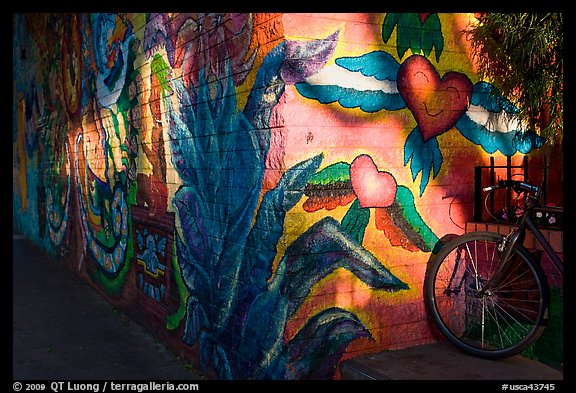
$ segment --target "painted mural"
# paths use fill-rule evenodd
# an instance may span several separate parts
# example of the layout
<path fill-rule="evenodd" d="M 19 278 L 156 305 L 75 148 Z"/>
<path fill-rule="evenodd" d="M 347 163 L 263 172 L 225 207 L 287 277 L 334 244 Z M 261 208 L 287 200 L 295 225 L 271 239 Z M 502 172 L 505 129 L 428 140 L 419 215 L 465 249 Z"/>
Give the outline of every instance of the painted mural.
<path fill-rule="evenodd" d="M 455 54 L 466 60 L 465 50 L 451 36 L 470 15 L 406 14 L 346 14 L 326 18 L 317 14 L 15 14 L 14 44 L 13 207 L 13 225 L 55 255 L 119 307 L 142 314 L 152 330 L 162 328 L 161 336 L 210 377 L 222 379 L 337 379 L 339 361 L 359 354 L 434 341 L 420 297 L 426 262 L 443 235 L 459 230 L 446 224 L 450 207 L 440 193 L 455 197 L 445 179 L 462 177 L 460 165 L 467 160 L 482 161 L 489 154 L 512 156 L 540 148 L 544 141 L 513 119 L 517 109 L 488 82 L 476 80 L 470 67 L 449 68 Z M 366 45 L 352 46 L 350 38 L 361 27 L 379 30 Z M 313 28 L 305 18 L 318 19 Z"/>
<path fill-rule="evenodd" d="M 520 124 L 511 115 L 519 110 L 501 95 L 493 85 L 483 81 L 473 84 L 466 74 L 454 71 L 448 71 L 441 75 L 428 57 L 435 47 L 436 61 L 440 60 L 443 48 L 443 42 L 440 23 L 437 14 L 388 14 L 382 23 L 382 38 L 385 44 L 389 40 L 393 29 L 397 24 L 397 56 L 402 59 L 410 47 L 412 54 L 399 63 L 392 54 L 385 51 L 372 51 L 357 57 L 338 57 L 333 66 L 325 68 L 297 86 L 300 94 L 324 104 L 336 102 L 346 108 L 359 108 L 365 112 L 375 112 L 385 110 L 394 111 L 408 108 L 416 121 L 416 126 L 406 138 L 404 146 L 404 165 L 409 164 L 414 181 L 420 173 L 420 197 L 424 193 L 432 172 L 435 178 L 440 170 L 443 159 L 436 137 L 454 128 L 473 143 L 479 145 L 489 154 L 499 151 L 504 155 L 511 156 L 517 152 L 526 153 L 543 145 L 543 139 Z"/>

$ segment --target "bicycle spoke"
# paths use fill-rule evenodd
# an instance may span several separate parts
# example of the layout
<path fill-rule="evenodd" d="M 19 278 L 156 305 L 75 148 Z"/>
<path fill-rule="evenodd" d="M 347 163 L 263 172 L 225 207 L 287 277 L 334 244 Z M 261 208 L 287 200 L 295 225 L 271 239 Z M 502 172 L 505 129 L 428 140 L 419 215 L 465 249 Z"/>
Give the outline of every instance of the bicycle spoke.
<path fill-rule="evenodd" d="M 517 273 L 517 271 L 515 271 L 508 273 L 506 277 L 501 278 L 499 281 L 504 285 L 510 285 L 514 284 L 516 285 L 529 283 L 533 283 L 534 281 L 533 277 L 532 276 L 529 271 L 524 272 L 519 275 L 516 275 L 516 277 L 512 278 L 512 274 Z M 519 281 L 522 277 L 528 278 L 524 281 Z M 501 288 L 499 287 L 494 287 L 493 290 L 498 290 Z"/>
<path fill-rule="evenodd" d="M 493 309 L 494 313 L 493 320 L 494 321 L 496 328 L 496 333 L 500 344 L 499 348 L 505 348 L 506 346 L 508 343 L 513 344 L 515 342 L 510 339 L 509 340 L 509 335 L 506 330 L 499 321 L 502 319 L 497 316 L 499 315 L 498 311 L 495 306 Z M 507 339 L 506 341 L 509 342 L 505 344 L 505 339 Z"/>
<path fill-rule="evenodd" d="M 508 323 L 508 326 L 514 326 L 514 329 L 510 329 L 511 332 L 516 332 L 520 329 L 522 330 L 527 334 L 531 329 L 525 327 L 525 324 L 522 323 L 518 320 L 512 315 L 504 309 L 498 306 L 493 309 L 497 314 L 502 316 L 503 317 L 498 320 L 508 320 L 507 317 L 512 321 L 514 322 L 514 324 Z M 519 334 L 516 335 L 519 337 L 524 337 Z"/>
<path fill-rule="evenodd" d="M 468 254 L 470 258 L 470 263 L 471 267 L 475 270 L 472 273 L 476 281 L 476 288 L 478 291 L 479 287 L 479 284 L 477 280 L 478 276 L 478 271 L 476 262 L 477 260 L 477 255 L 475 252 L 475 256 L 473 257 L 469 247 L 468 243 L 466 243 L 466 248 L 468 252 Z M 474 245 L 476 245 L 476 242 L 474 242 Z M 475 250 L 476 252 L 476 247 L 475 246 Z"/>
<path fill-rule="evenodd" d="M 503 338 L 503 334 L 504 330 L 503 330 L 498 322 L 496 310 L 494 310 L 494 314 L 492 318 L 496 325 L 496 334 L 500 341 L 500 347 L 504 347 Z M 485 348 L 484 342 L 485 338 L 483 335 L 482 342 L 482 348 Z M 494 307 L 491 308 L 494 309 Z"/>
<path fill-rule="evenodd" d="M 540 301 L 532 301 L 531 304 L 527 302 L 521 302 L 528 306 L 532 305 L 532 308 L 522 307 L 513 303 L 509 302 L 501 302 L 500 307 L 504 309 L 512 310 L 519 316 L 523 317 L 528 320 L 532 323 L 536 323 L 536 318 L 539 312 L 539 307 Z"/>

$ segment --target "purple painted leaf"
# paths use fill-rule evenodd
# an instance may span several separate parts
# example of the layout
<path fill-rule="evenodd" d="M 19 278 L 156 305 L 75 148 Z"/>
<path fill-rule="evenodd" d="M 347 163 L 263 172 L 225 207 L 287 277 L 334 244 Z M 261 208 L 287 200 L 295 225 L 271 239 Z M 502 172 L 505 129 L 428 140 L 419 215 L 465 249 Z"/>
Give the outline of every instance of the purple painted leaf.
<path fill-rule="evenodd" d="M 325 39 L 309 41 L 296 41 L 286 40 L 285 61 L 281 70 L 281 76 L 287 85 L 302 82 L 308 77 L 319 71 L 323 67 L 334 51 L 337 43 L 339 32 L 337 31 Z"/>
<path fill-rule="evenodd" d="M 288 298 L 290 302 L 290 316 L 296 311 L 309 294 L 312 287 L 323 278 L 336 269 L 341 268 L 347 269 L 372 288 L 393 292 L 408 289 L 408 285 L 400 280 L 390 271 L 373 255 L 363 247 L 342 228 L 341 224 L 331 217 L 326 217 L 312 226 L 292 243 L 287 249 L 281 263 L 286 263 L 287 278 L 282 285 L 282 291 Z"/>
<path fill-rule="evenodd" d="M 318 313 L 308 320 L 305 325 L 287 345 L 288 361 L 290 365 L 287 369 L 289 374 L 285 376 L 289 379 L 328 379 L 333 377 L 338 363 L 349 344 L 354 340 L 362 337 L 372 339 L 371 335 L 362 322 L 356 315 L 346 310 L 336 307 L 332 307 Z"/>

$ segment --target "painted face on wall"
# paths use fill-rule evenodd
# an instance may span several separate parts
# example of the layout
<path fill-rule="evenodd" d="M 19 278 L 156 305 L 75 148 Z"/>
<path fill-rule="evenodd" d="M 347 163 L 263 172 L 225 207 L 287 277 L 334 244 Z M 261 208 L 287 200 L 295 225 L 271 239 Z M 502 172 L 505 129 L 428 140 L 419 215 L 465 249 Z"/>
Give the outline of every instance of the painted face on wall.
<path fill-rule="evenodd" d="M 403 62 L 398 71 L 397 87 L 408 108 L 412 113 L 421 131 L 424 142 L 440 135 L 453 127 L 458 119 L 467 111 L 471 98 L 473 87 L 472 83 L 466 75 L 458 72 L 447 72 L 441 77 L 435 68 L 426 57 L 419 55 L 412 55 Z"/>

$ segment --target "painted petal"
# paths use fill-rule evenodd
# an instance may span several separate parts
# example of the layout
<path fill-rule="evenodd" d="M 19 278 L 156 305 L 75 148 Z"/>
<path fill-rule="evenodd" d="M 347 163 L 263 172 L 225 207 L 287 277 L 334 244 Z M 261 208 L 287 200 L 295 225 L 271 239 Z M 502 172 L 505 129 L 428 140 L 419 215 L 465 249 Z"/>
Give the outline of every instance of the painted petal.
<path fill-rule="evenodd" d="M 393 246 L 400 246 L 412 252 L 420 250 L 426 252 L 430 252 L 434 247 L 438 241 L 437 237 L 423 220 L 417 211 L 414 202 L 414 198 L 411 191 L 406 186 L 398 186 L 395 201 L 392 206 L 376 210 L 376 224 L 377 228 L 383 231 L 390 241 Z"/>
<path fill-rule="evenodd" d="M 310 41 L 297 41 L 287 40 L 285 51 L 285 62 L 282 67 L 281 75 L 286 84 L 294 84 L 302 81 L 307 77 L 317 72 L 323 67 L 334 51 L 338 40 L 339 32 L 337 31 L 325 39 L 321 39 Z"/>

